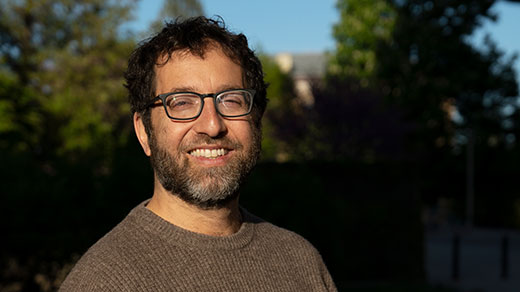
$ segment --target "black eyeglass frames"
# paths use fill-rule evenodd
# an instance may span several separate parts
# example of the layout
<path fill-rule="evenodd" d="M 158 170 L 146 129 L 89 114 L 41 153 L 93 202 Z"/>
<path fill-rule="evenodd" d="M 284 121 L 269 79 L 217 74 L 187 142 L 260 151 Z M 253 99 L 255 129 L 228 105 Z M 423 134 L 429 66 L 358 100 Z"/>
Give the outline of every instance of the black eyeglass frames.
<path fill-rule="evenodd" d="M 224 117 L 238 117 L 248 115 L 252 109 L 255 90 L 249 89 L 231 89 L 215 93 L 205 94 L 201 94 L 193 92 L 173 92 L 161 94 L 151 100 L 147 107 L 154 105 L 157 100 L 161 100 L 167 115 L 170 119 L 177 120 L 190 120 L 198 118 L 202 112 L 205 98 L 212 98 L 216 109 L 219 114 Z"/>

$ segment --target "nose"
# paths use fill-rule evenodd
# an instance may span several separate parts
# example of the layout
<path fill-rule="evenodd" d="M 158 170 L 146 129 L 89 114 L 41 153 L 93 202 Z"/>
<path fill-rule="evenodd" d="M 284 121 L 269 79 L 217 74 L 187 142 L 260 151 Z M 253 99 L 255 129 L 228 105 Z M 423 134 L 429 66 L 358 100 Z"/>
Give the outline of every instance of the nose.
<path fill-rule="evenodd" d="M 210 137 L 214 138 L 220 136 L 226 132 L 227 130 L 223 117 L 218 113 L 215 107 L 214 102 L 210 99 L 206 99 L 200 116 L 194 121 L 195 123 L 193 127 L 194 131 L 199 134 L 204 134 Z"/>

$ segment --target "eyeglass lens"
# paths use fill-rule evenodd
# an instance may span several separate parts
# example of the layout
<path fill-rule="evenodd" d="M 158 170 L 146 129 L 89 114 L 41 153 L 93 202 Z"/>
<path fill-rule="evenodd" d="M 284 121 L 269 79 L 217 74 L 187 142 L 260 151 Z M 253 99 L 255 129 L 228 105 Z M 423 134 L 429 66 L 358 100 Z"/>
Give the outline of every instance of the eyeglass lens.
<path fill-rule="evenodd" d="M 202 110 L 203 103 L 200 95 L 192 93 L 173 93 L 166 98 L 165 103 L 168 114 L 171 118 L 186 119 L 193 118 L 199 115 Z M 224 92 L 216 96 L 215 101 L 217 111 L 222 115 L 228 117 L 239 116 L 247 114 L 251 109 L 253 98 L 252 94 L 250 92 L 243 90 L 237 90 L 235 91 L 230 91 Z"/>

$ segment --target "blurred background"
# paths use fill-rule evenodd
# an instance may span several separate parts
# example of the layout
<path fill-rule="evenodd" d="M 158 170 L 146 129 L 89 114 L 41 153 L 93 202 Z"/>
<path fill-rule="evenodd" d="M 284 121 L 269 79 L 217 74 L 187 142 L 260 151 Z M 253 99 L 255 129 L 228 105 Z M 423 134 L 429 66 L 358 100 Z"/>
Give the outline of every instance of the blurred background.
<path fill-rule="evenodd" d="M 181 16 L 220 15 L 232 31 L 245 33 L 264 63 L 270 101 L 264 119 L 263 158 L 242 191 L 241 202 L 250 211 L 274 223 L 302 234 L 319 249 L 340 291 L 474 291 L 489 292 L 520 291 L 520 189 L 519 185 L 520 135 L 519 63 L 515 58 L 520 49 L 520 1 L 468 0 L 425 1 L 421 0 L 234 1 L 186 0 L 143 1 L 61 0 L 2 0 L 0 4 L 0 273 L 0 291 L 55 291 L 80 255 L 121 220 L 134 206 L 152 195 L 152 171 L 134 136 L 122 76 L 131 49 L 158 29 L 163 21 Z"/>

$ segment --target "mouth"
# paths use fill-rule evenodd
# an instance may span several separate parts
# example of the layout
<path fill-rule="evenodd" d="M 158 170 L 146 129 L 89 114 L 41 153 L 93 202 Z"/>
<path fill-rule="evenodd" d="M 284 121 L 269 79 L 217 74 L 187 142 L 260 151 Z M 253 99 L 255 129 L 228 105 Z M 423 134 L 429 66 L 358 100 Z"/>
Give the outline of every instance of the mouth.
<path fill-rule="evenodd" d="M 206 148 L 198 148 L 188 151 L 188 154 L 195 157 L 199 157 L 211 159 L 215 159 L 223 156 L 229 153 L 229 150 L 224 148 L 214 148 L 210 149 Z"/>

